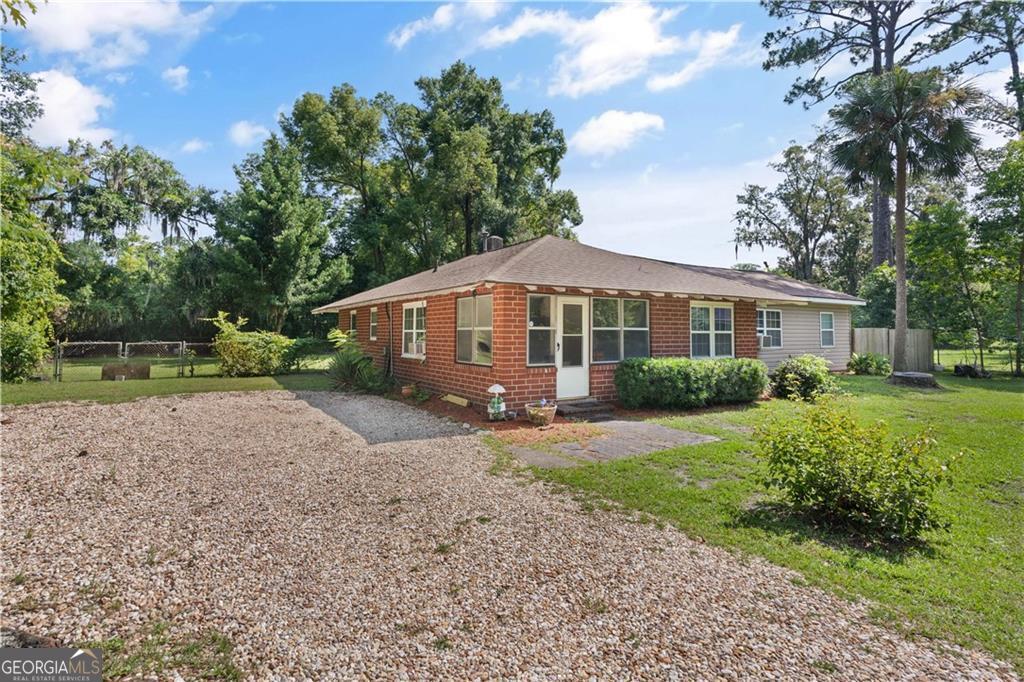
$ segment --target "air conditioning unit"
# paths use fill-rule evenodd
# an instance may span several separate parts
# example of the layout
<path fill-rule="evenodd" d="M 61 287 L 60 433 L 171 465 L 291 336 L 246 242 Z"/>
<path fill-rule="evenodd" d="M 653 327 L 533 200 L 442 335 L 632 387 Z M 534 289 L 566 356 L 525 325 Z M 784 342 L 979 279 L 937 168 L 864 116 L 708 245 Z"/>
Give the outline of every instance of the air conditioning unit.
<path fill-rule="evenodd" d="M 772 347 L 772 341 L 770 335 L 759 335 L 759 346 L 763 349 Z"/>

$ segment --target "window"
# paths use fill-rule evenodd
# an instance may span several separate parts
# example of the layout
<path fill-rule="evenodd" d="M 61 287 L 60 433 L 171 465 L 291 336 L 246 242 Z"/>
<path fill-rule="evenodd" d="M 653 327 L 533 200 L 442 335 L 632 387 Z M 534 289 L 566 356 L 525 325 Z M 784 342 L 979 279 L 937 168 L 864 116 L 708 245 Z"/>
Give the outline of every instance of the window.
<path fill-rule="evenodd" d="M 762 348 L 782 348 L 782 337 L 781 311 L 777 310 L 761 309 L 757 309 L 757 334 Z"/>
<path fill-rule="evenodd" d="M 469 296 L 458 299 L 457 305 L 456 352 L 456 361 L 461 362 L 486 365 L 492 364 L 492 314 L 493 298 L 490 294 L 483 296 Z"/>
<path fill-rule="evenodd" d="M 835 343 L 834 314 L 830 312 L 823 312 L 819 314 L 820 328 L 820 345 L 827 348 L 834 347 Z"/>
<path fill-rule="evenodd" d="M 426 301 L 403 304 L 403 332 L 402 357 L 425 359 L 426 327 Z"/>
<path fill-rule="evenodd" d="M 555 336 L 552 295 L 528 295 L 527 365 L 553 365 L 555 360 Z"/>
<path fill-rule="evenodd" d="M 624 358 L 649 356 L 649 334 L 648 301 L 639 299 L 592 298 L 592 361 L 596 363 L 605 362 L 617 362 Z"/>
<path fill-rule="evenodd" d="M 350 332 L 355 333 L 357 329 L 357 311 L 353 310 L 350 313 L 349 328 Z"/>
<path fill-rule="evenodd" d="M 690 311 L 691 339 L 691 358 L 702 358 L 733 357 L 733 310 L 731 305 L 721 304 L 716 305 L 706 304 L 693 304 Z"/>
<path fill-rule="evenodd" d="M 378 309 L 374 307 L 370 309 L 369 320 L 369 340 L 377 340 L 378 322 Z"/>

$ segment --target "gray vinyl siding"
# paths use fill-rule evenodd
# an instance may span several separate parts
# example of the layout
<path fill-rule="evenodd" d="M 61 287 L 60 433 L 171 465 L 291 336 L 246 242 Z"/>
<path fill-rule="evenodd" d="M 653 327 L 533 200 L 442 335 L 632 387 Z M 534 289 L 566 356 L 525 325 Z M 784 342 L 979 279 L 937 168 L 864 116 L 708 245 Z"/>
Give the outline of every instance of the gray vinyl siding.
<path fill-rule="evenodd" d="M 782 338 L 783 344 L 781 348 L 759 348 L 759 357 L 771 369 L 780 362 L 789 357 L 809 353 L 824 357 L 829 363 L 832 370 L 845 370 L 851 351 L 851 319 L 849 306 L 835 306 L 811 304 L 805 306 L 783 305 L 771 305 L 766 308 L 781 311 Z M 835 342 L 834 348 L 821 348 L 819 330 L 819 316 L 821 312 L 834 312 Z"/>

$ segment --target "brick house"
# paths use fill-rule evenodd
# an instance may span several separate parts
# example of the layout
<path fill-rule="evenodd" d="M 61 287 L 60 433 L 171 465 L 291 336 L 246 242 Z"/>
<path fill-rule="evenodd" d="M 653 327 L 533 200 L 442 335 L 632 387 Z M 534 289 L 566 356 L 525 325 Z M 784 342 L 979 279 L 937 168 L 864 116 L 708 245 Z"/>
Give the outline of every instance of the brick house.
<path fill-rule="evenodd" d="M 773 274 L 686 265 L 620 254 L 549 236 L 502 248 L 500 238 L 490 237 L 483 252 L 365 291 L 313 310 L 317 314 L 338 314 L 340 329 L 353 330 L 359 343 L 379 365 L 404 383 L 414 382 L 435 392 L 456 394 L 480 405 L 488 400 L 487 388 L 498 382 L 506 389 L 505 400 L 510 409 L 541 398 L 564 400 L 587 397 L 603 400 L 615 399 L 614 371 L 620 359 L 637 356 L 730 357 L 762 358 L 770 367 L 788 356 L 812 352 L 826 358 L 834 369 L 844 368 L 850 354 L 850 307 L 863 304 L 858 298 Z"/>

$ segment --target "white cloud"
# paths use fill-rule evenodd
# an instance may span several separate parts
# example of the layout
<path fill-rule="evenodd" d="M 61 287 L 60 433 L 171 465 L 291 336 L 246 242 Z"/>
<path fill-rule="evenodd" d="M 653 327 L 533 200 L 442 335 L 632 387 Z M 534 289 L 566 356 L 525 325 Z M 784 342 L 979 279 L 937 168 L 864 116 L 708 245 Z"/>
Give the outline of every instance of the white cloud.
<path fill-rule="evenodd" d="M 228 132 L 229 139 L 236 145 L 240 147 L 250 147 L 270 135 L 270 131 L 264 126 L 245 120 L 240 120 L 231 125 Z"/>
<path fill-rule="evenodd" d="M 743 122 L 734 122 L 734 123 L 724 126 L 718 128 L 717 131 L 722 134 L 726 134 L 729 135 L 737 133 L 745 127 Z"/>
<path fill-rule="evenodd" d="M 181 146 L 180 150 L 182 153 L 189 154 L 197 153 L 203 151 L 209 147 L 209 143 L 199 138 L 192 138 L 187 141 Z"/>
<path fill-rule="evenodd" d="M 781 252 L 773 248 L 748 250 L 740 248 L 738 256 L 732 242 L 734 230 L 733 216 L 737 207 L 736 196 L 742 192 L 744 182 L 772 186 L 780 177 L 766 165 L 766 159 L 733 165 L 679 170 L 649 166 L 641 172 L 567 174 L 562 181 L 573 188 L 579 199 L 584 221 L 578 231 L 581 242 L 621 252 L 661 259 L 697 264 L 728 267 L 737 262 L 773 262 Z"/>
<path fill-rule="evenodd" d="M 427 32 L 440 32 L 469 21 L 484 22 L 491 20 L 505 8 L 504 2 L 465 2 L 442 4 L 429 16 L 418 19 L 398 27 L 391 31 L 388 36 L 388 42 L 398 49 L 402 48 L 417 35 Z"/>
<path fill-rule="evenodd" d="M 1010 96 L 1006 89 L 1008 84 L 1011 79 L 1011 67 L 1008 66 L 1002 69 L 991 70 L 970 76 L 965 80 L 970 84 L 1000 101 L 1008 101 Z"/>
<path fill-rule="evenodd" d="M 556 56 L 554 75 L 548 89 L 550 94 L 562 94 L 574 97 L 602 91 L 645 74 L 652 59 L 676 53 L 686 47 L 682 41 L 663 32 L 665 25 L 678 15 L 680 8 L 658 9 L 645 2 L 616 5 L 605 8 L 589 19 L 576 19 L 563 10 L 542 11 L 526 8 L 509 25 L 492 28 L 481 36 L 477 44 L 484 49 L 498 48 L 531 36 L 546 34 L 555 35 L 565 49 Z"/>
<path fill-rule="evenodd" d="M 723 61 L 738 42 L 741 24 L 734 24 L 726 31 L 694 31 L 687 38 L 687 47 L 696 50 L 696 56 L 679 70 L 672 73 L 655 75 L 648 79 L 647 84 L 649 89 L 656 92 L 685 85 Z"/>
<path fill-rule="evenodd" d="M 664 119 L 660 116 L 644 112 L 628 112 L 616 110 L 610 110 L 590 119 L 571 137 L 570 144 L 575 151 L 588 156 L 609 156 L 629 148 L 644 134 L 653 131 L 660 131 L 664 129 Z"/>
<path fill-rule="evenodd" d="M 114 83 L 118 85 L 124 85 L 130 80 L 131 74 L 124 72 L 111 72 L 106 75 L 105 78 L 108 82 Z"/>
<path fill-rule="evenodd" d="M 37 95 L 45 113 L 31 126 L 30 135 L 37 143 L 46 146 L 64 145 L 70 139 L 81 138 L 89 142 L 98 143 L 115 136 L 116 131 L 98 125 L 101 109 L 113 107 L 113 102 L 97 88 L 83 84 L 73 75 L 57 70 L 50 70 L 31 74 L 38 80 Z"/>
<path fill-rule="evenodd" d="M 1007 92 L 1006 87 L 1011 78 L 1011 69 L 1008 65 L 1006 68 L 985 71 L 965 78 L 966 82 L 978 89 L 998 102 L 1013 107 L 1011 95 Z M 1013 130 L 1008 126 L 986 126 L 977 124 L 972 127 L 974 131 L 980 138 L 982 147 L 988 149 L 1002 147 L 1015 135 Z"/>
<path fill-rule="evenodd" d="M 104 69 L 116 69 L 138 62 L 149 50 L 148 35 L 168 36 L 187 41 L 196 38 L 212 17 L 214 9 L 211 5 L 192 12 L 185 12 L 178 1 L 166 2 L 59 2 L 39 3 L 37 15 L 30 21 L 26 32 L 29 40 L 45 53 L 65 53 L 93 67 Z"/>
<path fill-rule="evenodd" d="M 172 89 L 178 92 L 182 92 L 188 87 L 189 81 L 189 70 L 187 66 L 181 65 L 168 68 L 163 71 L 161 75 L 162 79 L 169 84 Z"/>

